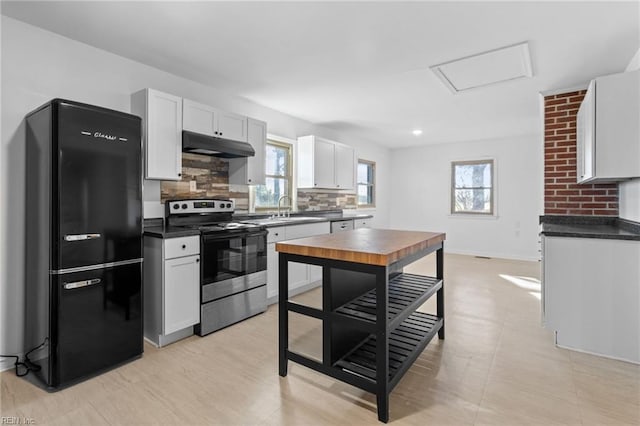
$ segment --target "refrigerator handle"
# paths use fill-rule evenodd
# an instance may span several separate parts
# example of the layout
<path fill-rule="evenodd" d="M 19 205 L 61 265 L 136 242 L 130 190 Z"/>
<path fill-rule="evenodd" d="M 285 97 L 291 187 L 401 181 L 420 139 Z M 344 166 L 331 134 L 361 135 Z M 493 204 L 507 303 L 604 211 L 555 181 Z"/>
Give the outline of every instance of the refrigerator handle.
<path fill-rule="evenodd" d="M 79 288 L 97 284 L 101 283 L 101 279 L 89 279 L 91 280 L 86 280 L 78 281 L 74 282 L 64 283 L 63 287 L 67 290 Z"/>
<path fill-rule="evenodd" d="M 81 234 L 65 235 L 64 239 L 67 241 L 81 241 L 85 240 L 96 239 L 101 237 L 101 234 L 97 233 L 91 233 L 89 234 Z"/>

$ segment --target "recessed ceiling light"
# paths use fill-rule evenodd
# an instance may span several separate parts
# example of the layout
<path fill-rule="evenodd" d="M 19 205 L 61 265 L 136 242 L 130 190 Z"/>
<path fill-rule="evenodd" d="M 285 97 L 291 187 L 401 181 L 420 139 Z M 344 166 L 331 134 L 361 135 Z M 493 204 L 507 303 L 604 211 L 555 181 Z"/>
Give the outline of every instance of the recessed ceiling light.
<path fill-rule="evenodd" d="M 466 90 L 524 77 L 533 77 L 528 41 L 518 44 L 489 51 L 451 61 L 430 67 L 443 84 L 454 93 Z"/>
<path fill-rule="evenodd" d="M 422 134 L 423 132 L 423 131 L 419 129 L 416 129 L 412 131 L 413 135 L 418 136 Z"/>

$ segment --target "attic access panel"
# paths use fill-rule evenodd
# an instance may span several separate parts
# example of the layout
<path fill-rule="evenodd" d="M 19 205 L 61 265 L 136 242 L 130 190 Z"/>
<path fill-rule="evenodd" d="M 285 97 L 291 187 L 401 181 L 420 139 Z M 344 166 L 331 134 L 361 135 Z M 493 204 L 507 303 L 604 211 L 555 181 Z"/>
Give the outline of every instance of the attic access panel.
<path fill-rule="evenodd" d="M 436 75 L 454 94 L 462 91 L 520 78 L 533 76 L 528 42 L 505 47 L 429 67 Z"/>

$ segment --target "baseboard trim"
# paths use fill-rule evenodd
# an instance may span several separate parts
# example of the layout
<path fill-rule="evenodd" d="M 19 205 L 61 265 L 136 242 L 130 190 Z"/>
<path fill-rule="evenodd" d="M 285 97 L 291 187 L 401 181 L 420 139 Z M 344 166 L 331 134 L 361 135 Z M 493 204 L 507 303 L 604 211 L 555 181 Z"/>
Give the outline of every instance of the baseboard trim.
<path fill-rule="evenodd" d="M 593 352 L 575 348 L 558 344 L 557 343 L 557 336 L 556 338 L 556 346 L 559 348 L 573 351 L 585 354 L 599 357 L 604 358 L 620 361 L 636 365 L 640 365 L 640 360 L 634 360 L 598 353 Z"/>
<path fill-rule="evenodd" d="M 500 253 L 485 252 L 471 251 L 452 249 L 446 246 L 446 241 L 445 244 L 445 254 L 454 254 L 471 256 L 486 257 L 499 259 L 510 260 L 525 261 L 529 261 L 536 262 L 540 260 L 538 256 L 531 257 L 527 256 L 523 256 Z"/>

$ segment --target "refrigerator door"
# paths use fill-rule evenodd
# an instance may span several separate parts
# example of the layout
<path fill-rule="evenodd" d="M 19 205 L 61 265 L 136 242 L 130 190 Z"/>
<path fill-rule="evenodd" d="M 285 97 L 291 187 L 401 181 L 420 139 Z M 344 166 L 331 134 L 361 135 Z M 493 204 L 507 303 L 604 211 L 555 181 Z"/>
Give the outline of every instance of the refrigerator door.
<path fill-rule="evenodd" d="M 67 102 L 59 100 L 54 109 L 54 143 L 58 150 L 53 152 L 57 157 L 56 185 L 54 181 L 54 204 L 53 213 L 54 241 L 58 242 L 58 249 L 52 260 L 52 269 L 57 271 L 92 265 L 99 265 L 142 257 L 141 120 L 135 116 L 105 109 Z"/>
<path fill-rule="evenodd" d="M 142 263 L 52 276 L 53 286 L 56 290 L 58 303 L 53 320 L 57 319 L 58 327 L 51 338 L 52 364 L 52 387 L 62 386 L 97 373 L 140 355 L 143 350 L 142 330 L 141 291 Z"/>

